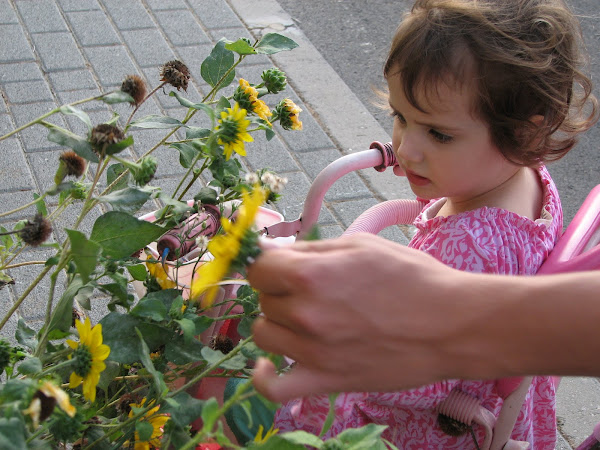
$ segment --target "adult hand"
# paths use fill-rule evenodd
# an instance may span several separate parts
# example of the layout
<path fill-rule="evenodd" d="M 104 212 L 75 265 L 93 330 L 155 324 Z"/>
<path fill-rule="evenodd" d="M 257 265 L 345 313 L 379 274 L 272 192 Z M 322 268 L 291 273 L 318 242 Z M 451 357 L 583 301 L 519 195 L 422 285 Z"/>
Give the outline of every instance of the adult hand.
<path fill-rule="evenodd" d="M 254 288 L 259 289 L 261 309 L 264 315 L 254 323 L 254 336 L 257 344 L 267 351 L 286 355 L 299 363 L 288 375 L 278 376 L 269 360 L 260 360 L 255 369 L 254 383 L 258 390 L 272 400 L 279 401 L 317 392 L 394 390 L 411 387 L 444 378 L 453 364 L 440 359 L 440 345 L 446 338 L 450 339 L 461 323 L 469 319 L 459 305 L 448 302 L 444 294 L 450 290 L 462 273 L 448 268 L 426 254 L 369 234 L 359 234 L 332 240 L 300 242 L 288 247 L 265 250 L 248 271 L 248 278 Z M 435 292 L 423 286 L 437 286 Z"/>

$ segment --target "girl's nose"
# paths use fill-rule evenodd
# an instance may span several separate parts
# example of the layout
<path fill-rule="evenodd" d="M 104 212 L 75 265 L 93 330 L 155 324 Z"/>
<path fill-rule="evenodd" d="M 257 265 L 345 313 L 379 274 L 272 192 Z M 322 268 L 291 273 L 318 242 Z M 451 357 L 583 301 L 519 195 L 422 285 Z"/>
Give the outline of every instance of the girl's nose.
<path fill-rule="evenodd" d="M 414 162 L 421 162 L 423 158 L 423 154 L 417 141 L 413 136 L 405 132 L 399 140 L 400 142 L 395 151 L 396 157 L 400 160 Z"/>

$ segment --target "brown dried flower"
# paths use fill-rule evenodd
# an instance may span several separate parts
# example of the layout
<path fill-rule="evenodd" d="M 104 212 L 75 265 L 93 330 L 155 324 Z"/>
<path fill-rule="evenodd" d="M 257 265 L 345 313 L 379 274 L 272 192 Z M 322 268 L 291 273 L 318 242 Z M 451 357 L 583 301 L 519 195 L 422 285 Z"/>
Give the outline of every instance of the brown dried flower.
<path fill-rule="evenodd" d="M 68 151 L 61 154 L 59 158 L 60 163 L 64 163 L 66 171 L 65 174 L 67 176 L 73 176 L 78 177 L 82 176 L 85 170 L 86 163 L 83 158 L 73 151 Z"/>
<path fill-rule="evenodd" d="M 142 78 L 136 75 L 128 75 L 122 83 L 120 90 L 128 94 L 132 97 L 134 101 L 132 105 L 138 106 L 145 98 L 146 94 L 146 86 Z"/>
<path fill-rule="evenodd" d="M 234 344 L 232 339 L 226 335 L 221 334 L 217 334 L 210 339 L 210 346 L 213 350 L 217 350 L 222 352 L 223 354 L 227 354 L 231 352 L 234 348 Z"/>
<path fill-rule="evenodd" d="M 90 141 L 93 145 L 96 152 L 100 157 L 104 157 L 104 147 L 108 145 L 115 144 L 119 142 L 125 138 L 124 134 L 118 126 L 109 124 L 100 124 L 92 129 Z"/>
<path fill-rule="evenodd" d="M 174 60 L 168 62 L 161 67 L 160 73 L 161 77 L 160 81 L 166 82 L 170 84 L 178 90 L 182 87 L 185 92 L 187 90 L 188 82 L 190 78 L 190 72 L 187 66 L 182 62 L 178 60 Z"/>
<path fill-rule="evenodd" d="M 26 224 L 18 233 L 22 240 L 27 244 L 35 247 L 40 245 L 48 239 L 52 231 L 52 227 L 49 221 L 38 212 L 33 219 L 28 220 Z"/>

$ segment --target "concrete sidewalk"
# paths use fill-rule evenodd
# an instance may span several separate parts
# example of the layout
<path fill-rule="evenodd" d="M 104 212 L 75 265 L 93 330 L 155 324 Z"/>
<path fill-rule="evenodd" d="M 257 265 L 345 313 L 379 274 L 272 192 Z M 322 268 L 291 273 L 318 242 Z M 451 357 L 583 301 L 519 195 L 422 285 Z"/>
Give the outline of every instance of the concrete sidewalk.
<path fill-rule="evenodd" d="M 0 136 L 57 106 L 118 88 L 126 74 L 137 74 L 145 78 L 151 88 L 159 84 L 159 67 L 169 60 L 180 59 L 191 68 L 193 79 L 185 97 L 198 102 L 209 90 L 200 76 L 200 64 L 221 37 L 234 40 L 240 37 L 255 38 L 268 31 L 282 32 L 297 41 L 301 46 L 291 52 L 250 58 L 237 69 L 237 76 L 257 83 L 261 72 L 275 65 L 288 73 L 289 85 L 284 93 L 302 108 L 303 131 L 278 134 L 271 142 L 255 135 L 256 142 L 248 145 L 248 169 L 269 167 L 288 178 L 289 182 L 278 208 L 287 220 L 297 218 L 311 181 L 328 164 L 342 155 L 367 148 L 372 140 L 389 141 L 389 137 L 364 106 L 321 56 L 275 0 L 0 0 Z M 31 201 L 34 193 L 39 193 L 51 186 L 58 156 L 64 150 L 47 140 L 45 128 L 34 127 L 0 143 L 0 213 Z M 323 237 L 336 237 L 365 209 L 384 199 L 413 196 L 406 182 L 388 171 L 382 174 L 372 170 L 346 175 L 329 190 L 319 221 Z M 563 430 L 572 445 L 580 443 L 600 418 L 600 386 L 596 379 L 565 379 L 559 393 L 559 414 L 564 423 Z M 159 171 L 153 183 L 170 194 L 183 173 L 176 150 L 162 148 L 155 154 L 159 160 Z M 0 312 L 3 316 L 39 270 L 28 266 L 11 271 L 17 284 L 3 288 Z M 42 324 L 47 286 L 41 285 L 19 309 L 19 314 L 34 327 Z M 182 109 L 174 98 L 160 93 L 140 109 L 139 117 L 154 114 L 181 116 Z M 135 144 L 129 155 L 137 158 L 165 133 L 160 130 L 134 133 Z M 96 125 L 111 117 L 104 105 L 92 102 L 83 107 Z M 81 135 L 84 129 L 76 118 L 56 115 L 51 120 Z M 408 240 L 400 228 L 385 230 L 384 237 L 404 243 Z M 1 220 L 2 226 L 33 214 L 33 207 Z M 8 338 L 14 335 L 17 321 L 12 319 L 0 333 Z M 49 252 L 31 250 L 27 259 L 45 260 Z M 94 220 L 105 211 L 98 209 L 83 225 L 88 232 Z M 126 117 L 130 111 L 129 105 L 116 105 L 115 111 Z M 94 314 L 104 316 L 103 304 L 99 301 Z M 56 224 L 55 229 L 73 222 L 71 218 Z M 48 201 L 50 211 L 56 206 L 56 197 Z M 562 438 L 559 448 L 572 448 Z M 60 231 L 53 236 L 56 241 L 64 240 Z M 147 205 L 146 210 L 154 209 L 158 205 Z"/>

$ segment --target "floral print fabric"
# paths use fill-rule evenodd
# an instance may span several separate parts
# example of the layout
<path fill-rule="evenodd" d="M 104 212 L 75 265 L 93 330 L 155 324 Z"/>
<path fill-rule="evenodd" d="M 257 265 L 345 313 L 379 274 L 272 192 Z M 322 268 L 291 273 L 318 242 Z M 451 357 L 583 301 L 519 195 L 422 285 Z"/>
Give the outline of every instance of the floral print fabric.
<path fill-rule="evenodd" d="M 417 230 L 409 246 L 426 252 L 448 265 L 457 269 L 473 272 L 513 275 L 534 275 L 554 246 L 562 231 L 562 211 L 557 190 L 546 168 L 541 166 L 538 172 L 544 195 L 541 217 L 534 221 L 502 209 L 485 207 L 448 217 L 435 217 L 446 199 L 431 200 L 414 222 Z M 502 405 L 502 398 L 499 394 L 497 380 L 447 380 L 441 382 L 402 392 L 374 393 L 341 393 L 336 400 L 336 417 L 333 425 L 324 438 L 329 438 L 347 428 L 363 426 L 372 423 L 389 425 L 382 436 L 403 449 L 441 448 L 446 449 L 476 449 L 470 432 L 457 437 L 446 435 L 438 425 L 435 407 L 448 396 L 451 390 L 457 388 L 479 399 L 482 405 L 497 416 Z M 536 376 L 533 381 L 510 438 L 529 442 L 532 449 L 540 450 L 556 448 L 555 387 L 551 376 Z M 329 409 L 328 396 L 315 395 L 306 398 L 293 400 L 285 404 L 276 414 L 275 425 L 281 432 L 302 429 L 318 435 Z M 474 431 L 479 443 L 483 443 L 484 429 L 474 425 Z"/>

